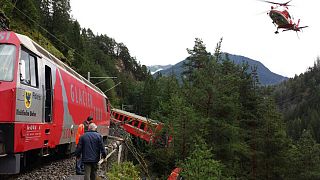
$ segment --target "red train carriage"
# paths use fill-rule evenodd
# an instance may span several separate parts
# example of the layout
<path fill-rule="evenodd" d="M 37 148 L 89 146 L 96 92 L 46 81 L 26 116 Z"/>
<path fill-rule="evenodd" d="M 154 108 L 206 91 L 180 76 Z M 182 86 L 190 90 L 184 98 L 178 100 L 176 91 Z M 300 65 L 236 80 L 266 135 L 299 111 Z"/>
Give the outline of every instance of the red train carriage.
<path fill-rule="evenodd" d="M 78 127 L 89 115 L 93 116 L 95 122 L 98 126 L 98 131 L 105 137 L 108 135 L 110 122 L 110 106 L 107 98 L 103 92 L 36 43 L 26 36 L 15 33 L 11 31 L 2 31 L 0 34 L 0 174 L 10 174 L 19 173 L 21 162 L 25 162 L 27 153 L 33 152 L 42 156 L 49 155 L 52 150 L 62 149 L 66 152 L 71 153 L 75 150 L 75 135 Z"/>
<path fill-rule="evenodd" d="M 113 108 L 111 112 L 112 112 L 112 116 L 111 120 L 115 122 L 116 123 L 120 123 L 125 130 L 126 131 L 136 137 L 138 137 L 148 142 L 149 143 L 158 143 L 158 140 L 162 142 L 159 143 L 163 143 L 166 145 L 170 144 L 171 140 L 171 137 L 166 136 L 166 134 L 160 134 L 161 131 L 163 127 L 163 123 L 144 117 L 128 112 L 118 109 Z M 166 137 L 161 137 L 163 135 Z"/>

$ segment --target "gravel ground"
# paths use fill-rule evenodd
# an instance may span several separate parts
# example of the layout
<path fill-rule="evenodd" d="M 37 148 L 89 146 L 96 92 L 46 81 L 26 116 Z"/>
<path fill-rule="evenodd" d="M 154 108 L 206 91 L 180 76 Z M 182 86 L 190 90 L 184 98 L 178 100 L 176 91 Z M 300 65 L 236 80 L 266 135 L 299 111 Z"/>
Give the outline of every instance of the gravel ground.
<path fill-rule="evenodd" d="M 48 156 L 50 157 L 42 158 L 43 162 L 30 170 L 26 170 L 17 175 L 9 176 L 0 176 L 0 180 L 4 179 L 5 180 L 70 180 L 72 176 L 75 176 L 75 167 L 76 157 L 68 157 Z M 100 176 L 96 179 L 100 180 L 104 180 L 108 178 L 105 175 L 108 168 L 109 170 L 111 162 L 116 162 L 117 158 L 118 152 L 116 152 L 108 159 L 108 163 L 103 163 L 101 168 L 98 171 L 97 175 Z M 123 152 L 122 153 L 128 154 L 127 153 L 124 146 Z M 121 161 L 123 161 L 126 155 L 123 154 Z M 109 144 L 113 144 L 113 140 L 109 140 Z M 109 150 L 110 154 L 111 150 Z"/>
<path fill-rule="evenodd" d="M 54 160 L 50 162 L 45 162 L 40 166 L 42 167 L 37 167 L 31 170 L 29 170 L 18 175 L 13 176 L 8 179 L 13 180 L 65 180 L 70 179 L 71 175 L 75 175 L 75 157 L 70 157 L 72 158 L 67 158 L 56 160 Z"/>
<path fill-rule="evenodd" d="M 40 167 L 32 169 L 32 170 L 21 173 L 21 174 L 10 177 L 5 178 L 5 179 L 12 180 L 70 180 L 71 177 L 75 175 L 75 164 L 76 158 L 74 157 L 70 157 L 72 158 L 67 158 L 58 160 L 50 161 L 52 162 L 45 163 Z M 102 180 L 107 179 L 105 175 L 105 171 L 102 169 L 97 171 L 99 172 L 97 173 L 99 177 L 96 179 Z"/>

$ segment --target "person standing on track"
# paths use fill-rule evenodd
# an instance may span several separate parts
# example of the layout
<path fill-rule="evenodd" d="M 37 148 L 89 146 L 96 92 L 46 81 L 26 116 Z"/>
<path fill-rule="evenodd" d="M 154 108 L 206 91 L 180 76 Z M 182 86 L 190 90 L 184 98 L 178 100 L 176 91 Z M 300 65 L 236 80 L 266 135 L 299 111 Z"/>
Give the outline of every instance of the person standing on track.
<path fill-rule="evenodd" d="M 86 132 L 80 137 L 78 145 L 76 151 L 76 155 L 79 159 L 82 155 L 82 161 L 84 164 L 84 180 L 96 180 L 98 166 L 97 162 L 98 163 L 100 159 L 100 154 L 104 160 L 106 157 L 106 151 L 104 145 L 102 136 L 96 131 L 97 127 L 98 126 L 94 123 L 90 123 L 89 126 L 89 130 Z"/>
<path fill-rule="evenodd" d="M 91 121 L 93 120 L 92 116 L 89 116 L 83 123 L 79 125 L 76 136 L 75 141 L 76 141 L 76 145 L 78 145 L 80 137 L 86 132 L 88 131 L 89 124 L 93 122 Z M 79 175 L 83 175 L 84 173 L 84 165 L 82 161 L 82 158 L 81 157 L 76 159 L 76 174 Z"/>

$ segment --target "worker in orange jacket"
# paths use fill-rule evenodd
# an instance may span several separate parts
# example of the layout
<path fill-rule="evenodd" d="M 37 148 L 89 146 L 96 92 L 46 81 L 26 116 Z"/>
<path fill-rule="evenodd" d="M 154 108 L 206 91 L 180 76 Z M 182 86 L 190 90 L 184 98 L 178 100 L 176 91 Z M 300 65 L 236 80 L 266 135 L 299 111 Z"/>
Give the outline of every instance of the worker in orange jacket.
<path fill-rule="evenodd" d="M 87 131 L 88 131 L 88 127 L 90 123 L 92 123 L 93 118 L 91 117 L 93 116 L 89 116 L 83 123 L 79 125 L 77 131 L 75 139 L 76 145 L 78 145 L 80 137 Z M 82 160 L 81 156 L 80 158 L 76 159 L 76 174 L 79 175 L 83 175 L 84 173 L 84 165 L 82 161 Z"/>

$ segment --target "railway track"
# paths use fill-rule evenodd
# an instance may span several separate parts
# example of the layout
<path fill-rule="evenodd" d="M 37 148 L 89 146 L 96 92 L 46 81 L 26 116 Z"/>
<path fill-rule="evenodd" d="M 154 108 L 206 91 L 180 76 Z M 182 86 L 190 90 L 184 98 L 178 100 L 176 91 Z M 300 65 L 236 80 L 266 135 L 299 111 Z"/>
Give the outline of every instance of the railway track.
<path fill-rule="evenodd" d="M 43 179 L 50 180 L 59 180 L 70 179 L 71 176 L 75 175 L 75 157 L 50 157 L 42 159 L 42 162 L 37 163 L 29 164 L 29 168 L 23 170 L 20 174 L 14 175 L 12 175 L 0 176 L 0 179 L 13 180 L 45 180 Z"/>
<path fill-rule="evenodd" d="M 34 158 L 33 161 L 27 162 L 27 168 L 22 170 L 21 174 L 11 175 L 0 175 L 0 180 L 70 180 L 76 175 L 75 170 L 75 165 L 76 157 L 72 156 L 72 157 L 65 155 L 61 155 L 57 154 L 51 156 L 39 158 Z M 113 137 L 110 141 L 107 147 L 109 153 L 107 157 L 110 157 L 110 161 L 108 158 L 108 163 L 101 164 L 97 174 L 100 180 L 108 179 L 106 177 L 106 171 L 109 165 L 106 165 L 120 160 L 118 156 L 119 144 L 120 146 L 119 138 Z"/>

